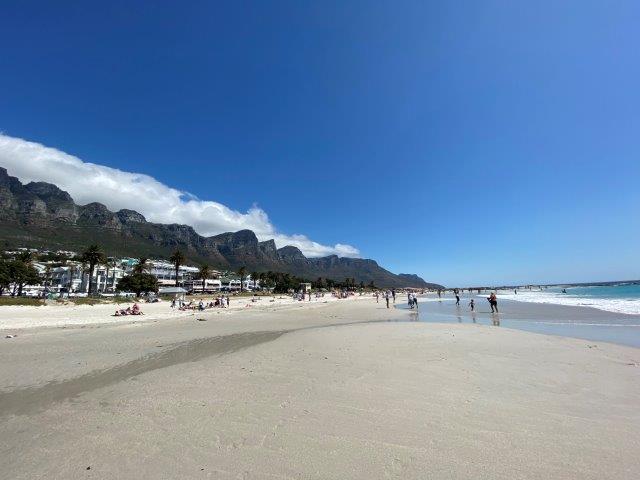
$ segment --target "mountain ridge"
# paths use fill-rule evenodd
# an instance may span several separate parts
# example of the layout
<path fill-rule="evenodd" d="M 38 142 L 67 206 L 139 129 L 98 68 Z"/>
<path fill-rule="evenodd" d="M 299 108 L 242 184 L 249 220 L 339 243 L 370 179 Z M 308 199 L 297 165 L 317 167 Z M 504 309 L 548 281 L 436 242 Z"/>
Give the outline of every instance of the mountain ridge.
<path fill-rule="evenodd" d="M 308 259 L 297 247 L 289 245 L 278 249 L 273 239 L 260 241 L 252 230 L 241 230 L 206 237 L 198 234 L 191 226 L 178 224 L 162 224 L 150 222 L 140 213 L 129 209 L 123 209 L 113 212 L 98 201 L 78 206 L 67 192 L 52 184 L 44 182 L 21 183 L 18 179 L 9 175 L 5 168 L 0 167 L 0 239 L 6 247 L 16 246 L 73 248 L 80 249 L 91 243 L 100 243 L 108 254 L 116 255 L 168 257 L 176 248 L 181 249 L 189 260 L 200 263 L 207 263 L 218 269 L 236 269 L 243 266 L 249 271 L 277 271 L 294 274 L 311 280 L 319 277 L 342 281 L 346 278 L 354 278 L 356 282 L 373 283 L 382 287 L 399 287 L 440 288 L 438 284 L 429 284 L 416 275 L 396 275 L 381 267 L 374 260 L 331 256 Z"/>

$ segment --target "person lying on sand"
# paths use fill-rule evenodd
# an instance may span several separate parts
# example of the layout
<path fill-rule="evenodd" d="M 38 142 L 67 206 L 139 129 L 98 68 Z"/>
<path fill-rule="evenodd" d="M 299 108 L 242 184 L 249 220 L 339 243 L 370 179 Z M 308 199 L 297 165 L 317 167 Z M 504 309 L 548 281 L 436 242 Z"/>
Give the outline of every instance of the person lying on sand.
<path fill-rule="evenodd" d="M 136 303 L 135 302 L 132 308 L 131 307 L 130 314 L 133 315 L 143 315 L 143 313 L 140 309 L 139 305 Z M 129 310 L 128 308 L 127 310 Z"/>

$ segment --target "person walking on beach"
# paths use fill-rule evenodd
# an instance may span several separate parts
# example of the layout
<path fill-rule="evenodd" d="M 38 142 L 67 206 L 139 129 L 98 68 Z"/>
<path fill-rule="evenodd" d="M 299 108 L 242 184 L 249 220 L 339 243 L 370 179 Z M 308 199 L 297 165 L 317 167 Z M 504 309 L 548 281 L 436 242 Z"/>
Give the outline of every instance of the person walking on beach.
<path fill-rule="evenodd" d="M 460 306 L 460 295 L 458 289 L 455 289 L 454 292 L 456 299 L 456 306 Z"/>
<path fill-rule="evenodd" d="M 389 291 L 387 291 L 385 292 L 386 308 L 389 308 L 389 304 L 390 296 Z"/>
<path fill-rule="evenodd" d="M 396 299 L 396 294 L 395 289 L 392 289 L 391 292 L 393 299 L 393 303 L 395 303 Z"/>
<path fill-rule="evenodd" d="M 475 306 L 474 299 L 471 299 L 469 305 L 470 308 L 472 312 L 474 312 Z"/>
<path fill-rule="evenodd" d="M 488 300 L 490 304 L 492 313 L 498 313 L 497 298 L 495 292 L 492 292 L 488 298 Z"/>
<path fill-rule="evenodd" d="M 379 303 L 379 292 L 376 291 L 374 295 L 376 300 L 376 303 Z"/>

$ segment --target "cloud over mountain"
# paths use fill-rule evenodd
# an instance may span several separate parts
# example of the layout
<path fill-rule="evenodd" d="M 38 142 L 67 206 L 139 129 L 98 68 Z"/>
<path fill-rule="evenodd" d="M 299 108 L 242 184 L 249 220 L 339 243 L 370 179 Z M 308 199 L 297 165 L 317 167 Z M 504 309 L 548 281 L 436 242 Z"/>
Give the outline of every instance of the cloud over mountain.
<path fill-rule="evenodd" d="M 300 234 L 289 235 L 278 232 L 265 211 L 255 206 L 243 213 L 215 201 L 201 200 L 188 193 L 170 187 L 147 175 L 128 172 L 87 162 L 59 150 L 21 139 L 0 134 L 0 166 L 6 167 L 10 174 L 19 178 L 22 182 L 41 181 L 52 183 L 69 193 L 76 203 L 83 204 L 98 202 L 105 204 L 110 210 L 133 209 L 143 214 L 149 221 L 161 223 L 175 223 L 191 225 L 199 234 L 207 236 L 244 229 L 253 230 L 260 240 L 274 239 L 278 247 L 289 245 L 298 246 L 307 257 L 317 257 L 335 254 L 340 256 L 359 257 L 359 250 L 350 245 L 338 243 L 332 246 L 323 245 Z"/>

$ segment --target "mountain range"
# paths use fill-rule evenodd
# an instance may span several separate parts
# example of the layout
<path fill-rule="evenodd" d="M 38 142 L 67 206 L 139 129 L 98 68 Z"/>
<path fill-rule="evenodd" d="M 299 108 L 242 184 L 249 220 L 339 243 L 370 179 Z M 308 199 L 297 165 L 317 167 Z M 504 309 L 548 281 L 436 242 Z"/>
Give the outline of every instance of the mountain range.
<path fill-rule="evenodd" d="M 310 279 L 321 277 L 341 281 L 348 277 L 367 284 L 372 281 L 379 287 L 416 287 L 443 288 L 439 285 L 427 283 L 416 274 L 394 274 L 379 266 L 374 260 L 342 257 L 334 255 L 318 258 L 307 258 L 295 245 L 277 248 L 274 240 L 259 241 L 252 230 L 243 230 L 207 237 L 199 235 L 191 226 L 176 224 L 161 224 L 148 222 L 143 215 L 133 210 L 125 209 L 113 212 L 101 203 L 77 205 L 69 194 L 52 184 L 43 182 L 22 183 L 0 166 L 0 240 L 5 248 L 21 247 L 81 250 L 93 242 L 101 245 L 107 254 L 138 257 L 168 258 L 177 247 L 194 263 L 206 263 L 220 270 L 237 269 L 243 265 L 249 271 L 279 271 Z"/>

